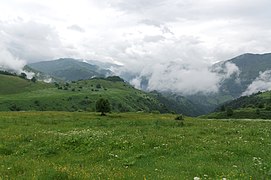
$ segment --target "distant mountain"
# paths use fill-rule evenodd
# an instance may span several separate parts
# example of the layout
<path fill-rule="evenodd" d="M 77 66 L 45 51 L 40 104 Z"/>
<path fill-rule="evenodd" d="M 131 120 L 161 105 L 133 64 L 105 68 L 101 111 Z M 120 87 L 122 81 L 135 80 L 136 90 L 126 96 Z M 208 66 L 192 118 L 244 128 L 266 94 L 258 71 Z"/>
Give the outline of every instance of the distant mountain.
<path fill-rule="evenodd" d="M 180 93 L 164 92 L 156 93 L 152 94 L 170 110 L 179 113 L 183 113 L 187 115 L 194 116 L 209 113 L 222 104 L 235 99 L 241 96 L 253 82 L 259 78 L 261 72 L 271 70 L 271 53 L 267 54 L 245 54 L 226 61 L 223 61 L 215 64 L 209 69 L 223 74 L 223 70 L 226 69 L 227 63 L 235 64 L 238 67 L 239 71 L 238 75 L 231 76 L 221 82 L 219 92 L 214 94 L 204 94 L 184 95 Z M 29 64 L 29 68 L 41 73 L 57 79 L 61 79 L 64 81 L 73 81 L 83 79 L 88 79 L 92 77 L 105 77 L 112 74 L 109 68 L 120 68 L 121 66 L 109 63 L 105 63 L 97 61 L 87 61 L 88 63 L 73 59 L 65 58 L 52 61 L 46 61 L 37 63 Z M 123 76 L 120 76 L 128 81 L 135 77 L 128 72 L 122 72 Z M 144 77 L 141 86 L 146 91 L 148 84 L 148 78 Z M 221 72 L 217 71 L 218 68 Z"/>
<path fill-rule="evenodd" d="M 244 54 L 229 60 L 220 62 L 213 65 L 210 69 L 212 70 L 221 69 L 221 73 L 223 73 L 227 63 L 233 63 L 238 67 L 239 71 L 239 75 L 235 75 L 228 78 L 221 82 L 219 92 L 214 94 L 199 94 L 189 95 L 184 97 L 196 106 L 194 106 L 195 112 L 199 112 L 201 114 L 205 114 L 209 113 L 219 106 L 224 103 L 235 99 L 239 97 L 246 91 L 250 84 L 251 84 L 260 76 L 260 72 L 264 72 L 271 69 L 271 53 L 266 54 Z M 183 97 L 183 95 L 173 94 L 173 96 L 178 97 Z"/>
<path fill-rule="evenodd" d="M 113 74 L 112 73 L 109 69 L 100 68 L 102 67 L 95 65 L 94 65 L 84 62 L 83 61 L 70 58 L 61 58 L 63 59 L 59 59 L 50 61 L 45 61 L 29 64 L 27 66 L 32 69 L 43 73 L 50 76 L 66 81 L 73 81 L 83 79 L 88 79 L 94 77 L 105 77 Z"/>
<path fill-rule="evenodd" d="M 226 94 L 230 95 L 234 98 L 236 98 L 242 95 L 242 94 L 254 80 L 258 77 L 260 72 L 264 72 L 268 70 L 271 70 L 271 53 L 265 54 L 251 54 L 247 53 L 249 54 L 244 54 L 234 58 L 227 61 L 221 62 L 219 64 L 215 64 L 213 67 L 219 65 L 223 67 L 227 62 L 233 63 L 239 68 L 240 72 L 238 79 L 235 78 L 237 77 L 232 77 L 223 82 L 221 85 L 220 93 L 222 94 Z"/>

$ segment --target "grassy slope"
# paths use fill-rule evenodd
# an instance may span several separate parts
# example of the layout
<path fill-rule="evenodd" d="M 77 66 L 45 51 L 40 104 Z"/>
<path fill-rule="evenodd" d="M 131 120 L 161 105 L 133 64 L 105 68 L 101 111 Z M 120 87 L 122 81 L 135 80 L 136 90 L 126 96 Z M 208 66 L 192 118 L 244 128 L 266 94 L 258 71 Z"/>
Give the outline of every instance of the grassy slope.
<path fill-rule="evenodd" d="M 271 122 L 225 121 L 207 121 L 187 118 L 183 126 L 175 120 L 173 115 L 165 115 L 134 113 L 112 114 L 104 118 L 94 113 L 39 112 L 0 112 L 0 179 L 51 179 L 152 179 L 191 179 L 198 177 L 205 179 L 220 179 L 224 178 L 231 179 L 271 179 L 271 143 L 270 139 L 271 133 L 270 127 Z"/>
<path fill-rule="evenodd" d="M 30 81 L 20 78 L 17 76 L 4 75 L 0 74 L 0 95 L 4 95 L 11 94 L 19 93 L 23 92 L 36 90 L 50 87 L 51 85 L 43 83 L 33 83 Z"/>
<path fill-rule="evenodd" d="M 64 84 L 60 85 L 61 89 L 48 84 L 47 88 L 40 83 L 34 83 L 15 77 L 9 76 L 11 77 L 5 77 L 5 83 L 4 81 L 1 89 L 4 93 L 0 93 L 0 111 L 19 110 L 33 110 L 46 111 L 50 110 L 67 111 L 95 111 L 95 102 L 101 97 L 107 98 L 111 102 L 112 110 L 117 112 L 121 111 L 149 111 L 158 110 L 163 112 L 165 109 L 154 97 L 141 91 L 137 90 L 123 82 L 118 81 L 118 82 L 109 81 L 101 79 L 96 79 L 79 81 L 71 83 L 67 86 Z M 11 93 L 10 89 L 14 89 L 17 90 Z M 99 88 L 95 87 L 98 85 L 102 86 Z"/>
<path fill-rule="evenodd" d="M 248 96 L 244 96 L 232 101 L 227 103 L 223 105 L 225 109 L 230 108 L 234 110 L 234 112 L 232 116 L 227 116 L 227 112 L 225 111 L 223 112 L 219 111 L 220 109 L 219 107 L 216 112 L 206 115 L 201 116 L 205 118 L 218 119 L 233 118 L 242 119 L 246 118 L 253 119 L 270 119 L 271 117 L 271 92 L 269 91 L 267 92 L 262 93 L 258 93 Z"/>
<path fill-rule="evenodd" d="M 216 112 L 201 116 L 202 118 L 213 119 L 233 119 L 231 118 L 238 119 L 271 119 L 271 111 L 269 110 L 262 109 L 258 109 L 258 110 L 254 108 L 242 108 L 234 110 L 233 111 L 233 115 L 229 116 L 227 116 L 227 112 L 226 111 L 222 112 Z"/>

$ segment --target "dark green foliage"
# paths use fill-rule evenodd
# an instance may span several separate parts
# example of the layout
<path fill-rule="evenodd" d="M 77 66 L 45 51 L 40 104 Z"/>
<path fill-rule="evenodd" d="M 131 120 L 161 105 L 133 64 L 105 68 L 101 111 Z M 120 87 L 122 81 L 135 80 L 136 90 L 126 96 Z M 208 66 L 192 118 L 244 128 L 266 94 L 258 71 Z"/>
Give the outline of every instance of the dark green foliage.
<path fill-rule="evenodd" d="M 259 103 L 258 108 L 262 109 L 263 107 L 264 109 L 264 103 Z"/>
<path fill-rule="evenodd" d="M 20 111 L 22 109 L 15 104 L 12 105 L 8 108 L 12 111 Z"/>
<path fill-rule="evenodd" d="M 256 109 L 256 114 L 259 115 L 260 115 L 260 109 Z"/>
<path fill-rule="evenodd" d="M 96 87 L 98 89 L 102 88 L 101 87 L 101 84 L 97 84 Z"/>
<path fill-rule="evenodd" d="M 4 71 L 0 70 L 0 74 L 5 75 L 16 76 L 16 74 L 15 73 L 7 72 L 9 71 Z"/>
<path fill-rule="evenodd" d="M 264 104 L 268 104 L 268 99 L 262 97 L 264 96 L 266 96 L 265 97 L 269 95 L 269 92 L 265 92 L 267 93 L 261 93 L 253 94 L 249 96 L 243 96 L 227 103 L 226 103 L 223 105 L 225 108 L 230 107 L 234 109 L 243 108 L 264 108 Z M 216 111 L 219 111 L 219 109 L 216 109 Z"/>
<path fill-rule="evenodd" d="M 34 84 L 37 80 L 35 76 L 31 78 L 31 80 Z"/>
<path fill-rule="evenodd" d="M 226 110 L 225 105 L 222 105 L 220 109 L 221 112 L 224 112 Z"/>
<path fill-rule="evenodd" d="M 234 113 L 232 108 L 227 108 L 226 113 L 227 116 L 229 117 L 233 115 L 233 113 Z"/>
<path fill-rule="evenodd" d="M 271 111 L 271 105 L 269 104 L 267 104 L 265 108 L 267 111 Z"/>
<path fill-rule="evenodd" d="M 21 78 L 26 79 L 27 79 L 27 75 L 25 73 L 21 73 L 20 76 Z"/>
<path fill-rule="evenodd" d="M 102 117 L 103 116 L 107 114 L 104 114 L 110 112 L 111 109 L 110 104 L 108 100 L 109 99 L 104 99 L 103 98 L 99 99 L 96 103 L 96 110 L 97 112 L 101 112 Z"/>
<path fill-rule="evenodd" d="M 124 80 L 118 76 L 110 76 L 105 79 L 107 80 L 115 82 L 124 82 Z"/>
<path fill-rule="evenodd" d="M 197 106 L 197 105 L 186 99 L 185 97 L 177 95 L 167 94 L 162 94 L 156 91 L 152 91 L 151 94 L 153 94 L 159 101 L 162 105 L 161 111 L 159 112 L 165 113 L 163 112 L 168 112 L 172 111 L 172 112 L 184 114 L 190 116 L 195 116 L 199 115 L 203 113 Z M 138 101 L 141 101 L 141 99 L 138 99 Z"/>

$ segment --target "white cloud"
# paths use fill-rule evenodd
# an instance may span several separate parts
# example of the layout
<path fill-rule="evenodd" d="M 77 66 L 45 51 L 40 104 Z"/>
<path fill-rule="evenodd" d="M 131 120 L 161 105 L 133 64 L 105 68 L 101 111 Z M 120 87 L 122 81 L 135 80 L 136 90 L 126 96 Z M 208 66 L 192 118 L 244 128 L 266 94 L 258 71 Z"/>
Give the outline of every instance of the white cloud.
<path fill-rule="evenodd" d="M 10 52 L 0 45 L 0 70 L 11 70 L 16 72 L 17 73 L 23 72 L 22 71 L 22 69 L 26 63 L 26 62 L 20 59 L 14 57 Z"/>
<path fill-rule="evenodd" d="M 231 63 L 226 63 L 223 69 L 220 65 L 215 69 L 210 69 L 209 66 L 202 64 L 185 64 L 179 61 L 173 61 L 169 62 L 152 64 L 152 66 L 145 66 L 139 75 L 129 82 L 137 88 L 141 88 L 142 82 L 146 77 L 148 80 L 147 89 L 151 91 L 155 90 L 178 93 L 185 95 L 190 95 L 200 93 L 204 94 L 217 93 L 219 90 L 221 82 L 229 78 L 234 74 L 237 79 L 240 72 L 238 68 L 235 64 Z"/>
<path fill-rule="evenodd" d="M 259 77 L 258 77 L 250 84 L 246 90 L 242 95 L 243 96 L 250 95 L 254 93 L 256 93 L 260 91 L 262 92 L 265 91 L 271 90 L 271 70 L 266 70 L 268 71 L 262 72 L 259 73 Z"/>
<path fill-rule="evenodd" d="M 194 91 L 201 91 L 207 88 L 206 84 L 210 85 L 209 91 L 215 92 L 217 88 L 216 83 L 222 79 L 216 76 L 214 72 L 209 72 L 208 67 L 214 62 L 228 59 L 246 52 L 258 53 L 271 52 L 271 34 L 270 12 L 271 0 L 245 0 L 207 0 L 203 1 L 191 0 L 182 1 L 174 0 L 102 0 L 80 0 L 76 1 L 54 0 L 10 0 L 0 2 L 0 38 L 5 49 L 14 56 L 29 62 L 54 59 L 61 57 L 71 57 L 81 59 L 92 59 L 107 62 L 118 62 L 123 65 L 126 70 L 139 76 L 147 75 L 152 76 L 150 83 L 150 88 L 159 87 L 163 89 L 154 75 L 170 73 L 162 78 L 163 81 L 175 83 L 171 78 L 176 73 L 181 75 L 176 77 L 178 86 L 175 90 L 187 92 L 197 83 L 203 87 Z M 229 65 L 227 72 L 222 78 L 226 78 L 236 72 L 236 67 Z M 176 63 L 176 67 L 172 66 L 170 62 Z M 206 77 L 201 82 L 199 77 Z M 173 89 L 173 85 L 167 85 Z"/>

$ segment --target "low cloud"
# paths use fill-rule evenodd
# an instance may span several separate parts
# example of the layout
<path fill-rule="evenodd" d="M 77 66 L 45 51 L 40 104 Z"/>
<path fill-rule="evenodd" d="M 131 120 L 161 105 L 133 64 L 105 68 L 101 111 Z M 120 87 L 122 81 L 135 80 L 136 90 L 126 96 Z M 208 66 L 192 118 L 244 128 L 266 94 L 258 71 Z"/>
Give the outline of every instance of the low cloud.
<path fill-rule="evenodd" d="M 191 95 L 199 93 L 208 94 L 213 93 L 217 93 L 219 90 L 221 82 L 235 74 L 237 78 L 240 72 L 238 68 L 235 64 L 231 63 L 226 63 L 222 71 L 215 71 L 211 70 L 208 66 L 195 66 L 195 64 L 186 64 L 179 62 L 175 62 L 171 61 L 171 62 L 152 65 L 151 68 L 143 68 L 141 74 L 129 82 L 137 88 L 142 88 L 142 81 L 147 77 L 148 80 L 147 85 L 147 90 L 151 91 L 154 90 L 172 92 L 181 94 L 186 95 Z"/>
<path fill-rule="evenodd" d="M 25 22 L 21 20 L 16 21 L 8 23 L 0 23 L 2 46 L 6 49 L 12 54 L 20 59 L 24 59 L 28 61 L 34 61 L 50 59 L 56 57 L 62 56 L 64 49 L 61 42 L 57 32 L 54 28 L 49 25 L 46 25 L 32 21 Z"/>
<path fill-rule="evenodd" d="M 3 47 L 0 46 L 0 70 L 13 71 L 17 73 L 18 73 L 22 72 L 22 68 L 25 66 L 26 62 L 23 60 L 17 58 L 12 55 L 8 50 Z"/>
<path fill-rule="evenodd" d="M 259 73 L 259 77 L 258 77 L 250 84 L 246 90 L 242 95 L 243 96 L 252 95 L 250 94 L 256 93 L 260 91 L 262 92 L 265 91 L 271 90 L 271 70 L 266 70 L 268 71 L 262 72 Z"/>

